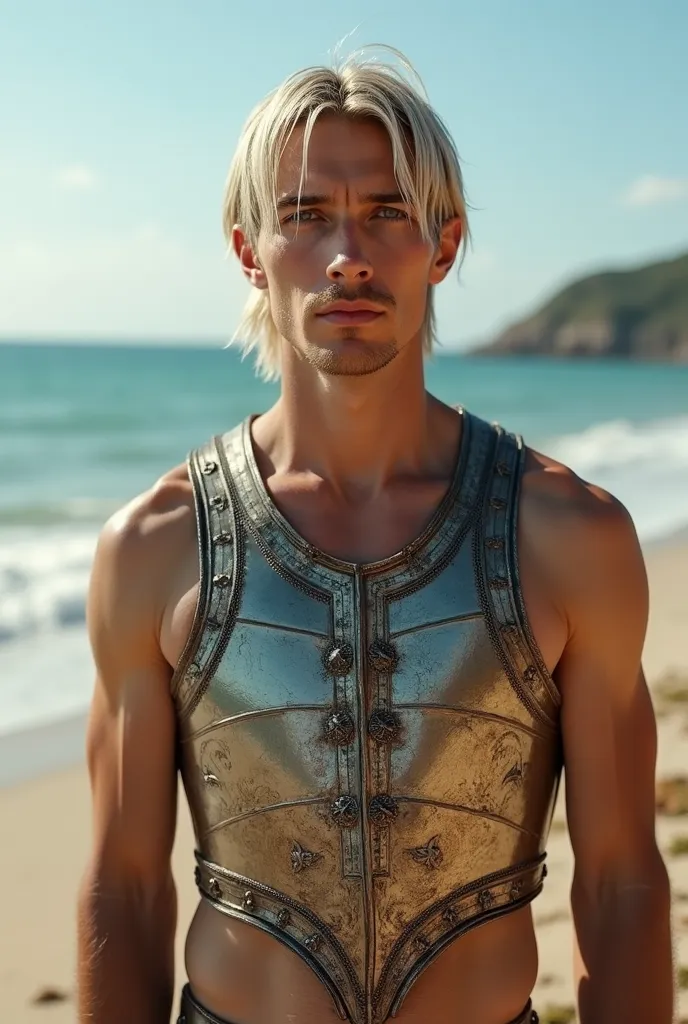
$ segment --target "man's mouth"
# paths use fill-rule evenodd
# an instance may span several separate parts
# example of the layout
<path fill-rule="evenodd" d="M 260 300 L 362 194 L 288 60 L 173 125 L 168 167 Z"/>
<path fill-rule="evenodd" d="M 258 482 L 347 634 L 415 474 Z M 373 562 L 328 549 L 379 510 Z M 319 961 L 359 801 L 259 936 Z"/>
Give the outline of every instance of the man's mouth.
<path fill-rule="evenodd" d="M 328 322 L 343 325 L 357 325 L 371 322 L 383 315 L 384 310 L 374 304 L 358 301 L 337 302 L 324 307 L 317 315 Z"/>

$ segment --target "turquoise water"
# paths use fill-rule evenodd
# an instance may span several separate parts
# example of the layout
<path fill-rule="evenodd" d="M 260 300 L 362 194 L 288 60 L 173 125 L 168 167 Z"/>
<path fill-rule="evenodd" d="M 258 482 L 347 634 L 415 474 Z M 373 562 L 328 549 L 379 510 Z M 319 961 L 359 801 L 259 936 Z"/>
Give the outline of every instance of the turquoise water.
<path fill-rule="evenodd" d="M 272 403 L 278 388 L 256 381 L 250 361 L 241 362 L 234 350 L 0 344 L 0 729 L 84 706 L 89 685 L 86 648 L 78 638 L 83 629 L 86 584 L 97 531 L 109 513 L 184 458 L 190 448 Z M 441 354 L 427 364 L 428 388 L 440 397 L 523 434 L 528 442 L 563 460 L 583 476 L 613 491 L 630 509 L 642 539 L 653 539 L 688 525 L 688 367 L 606 362 L 554 362 L 539 360 L 481 360 Z M 45 679 L 44 656 L 49 644 L 52 672 L 68 657 L 71 673 L 58 690 Z M 75 670 L 75 644 L 82 652 Z"/>

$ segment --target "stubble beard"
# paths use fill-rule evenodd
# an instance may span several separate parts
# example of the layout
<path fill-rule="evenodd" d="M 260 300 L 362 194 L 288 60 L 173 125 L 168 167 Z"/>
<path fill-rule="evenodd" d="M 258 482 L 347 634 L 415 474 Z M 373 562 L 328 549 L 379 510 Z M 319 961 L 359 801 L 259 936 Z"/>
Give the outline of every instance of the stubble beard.
<path fill-rule="evenodd" d="M 358 345 L 349 351 L 333 350 L 306 341 L 300 348 L 304 360 L 320 372 L 329 376 L 345 376 L 356 377 L 374 374 L 392 362 L 399 352 L 396 340 L 392 339 L 383 343 L 367 343 L 360 341 L 356 328 L 350 328 L 342 333 L 342 341 L 359 341 Z"/>

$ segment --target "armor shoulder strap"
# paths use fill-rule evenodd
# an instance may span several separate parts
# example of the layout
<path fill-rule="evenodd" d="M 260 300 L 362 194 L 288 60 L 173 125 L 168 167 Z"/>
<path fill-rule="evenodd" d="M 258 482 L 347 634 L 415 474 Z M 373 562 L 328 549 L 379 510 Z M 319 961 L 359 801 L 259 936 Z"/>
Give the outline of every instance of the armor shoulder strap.
<path fill-rule="evenodd" d="M 216 437 L 188 455 L 187 463 L 189 476 L 193 489 L 196 513 L 199 559 L 199 587 L 196 607 L 190 633 L 171 682 L 171 688 L 179 719 L 187 717 L 197 704 L 206 689 L 226 644 L 226 635 L 231 628 L 236 601 L 237 552 L 242 550 L 235 509 L 228 480 L 226 463 L 220 438 Z"/>
<path fill-rule="evenodd" d="M 526 449 L 521 436 L 506 432 L 497 424 L 492 424 L 496 437 L 492 461 L 485 488 L 481 524 L 477 537 L 478 546 L 477 561 L 481 590 L 485 596 L 485 609 L 498 654 L 521 700 L 537 720 L 551 727 L 557 724 L 560 696 L 547 668 L 529 624 L 520 582 L 517 535 L 521 482 L 525 464 Z"/>

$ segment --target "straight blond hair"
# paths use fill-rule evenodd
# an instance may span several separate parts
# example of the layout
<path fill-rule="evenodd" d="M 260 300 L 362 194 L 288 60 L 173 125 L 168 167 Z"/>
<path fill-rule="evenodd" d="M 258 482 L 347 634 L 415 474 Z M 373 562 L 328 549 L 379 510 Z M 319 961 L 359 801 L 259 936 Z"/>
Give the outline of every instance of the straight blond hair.
<path fill-rule="evenodd" d="M 253 110 L 244 127 L 227 177 L 223 205 L 223 232 L 230 245 L 234 225 L 240 224 L 249 244 L 256 249 L 261 228 L 267 225 L 279 231 L 276 193 L 279 164 L 290 135 L 298 125 L 304 125 L 303 156 L 300 191 L 304 185 L 309 140 L 317 118 L 324 113 L 379 121 L 388 133 L 392 149 L 395 173 L 401 194 L 414 211 L 424 238 L 436 244 L 443 224 L 452 217 L 462 218 L 462 236 L 459 267 L 470 237 L 462 172 L 455 145 L 441 118 L 428 103 L 421 80 L 402 53 L 383 46 L 396 62 L 382 62 L 361 50 L 332 67 L 309 67 L 291 75 Z M 246 355 L 255 351 L 257 372 L 265 379 L 279 378 L 281 339 L 272 316 L 268 290 L 252 289 L 231 344 L 238 344 Z M 423 348 L 429 354 L 436 340 L 436 322 L 432 287 L 429 288 L 423 332 Z"/>

